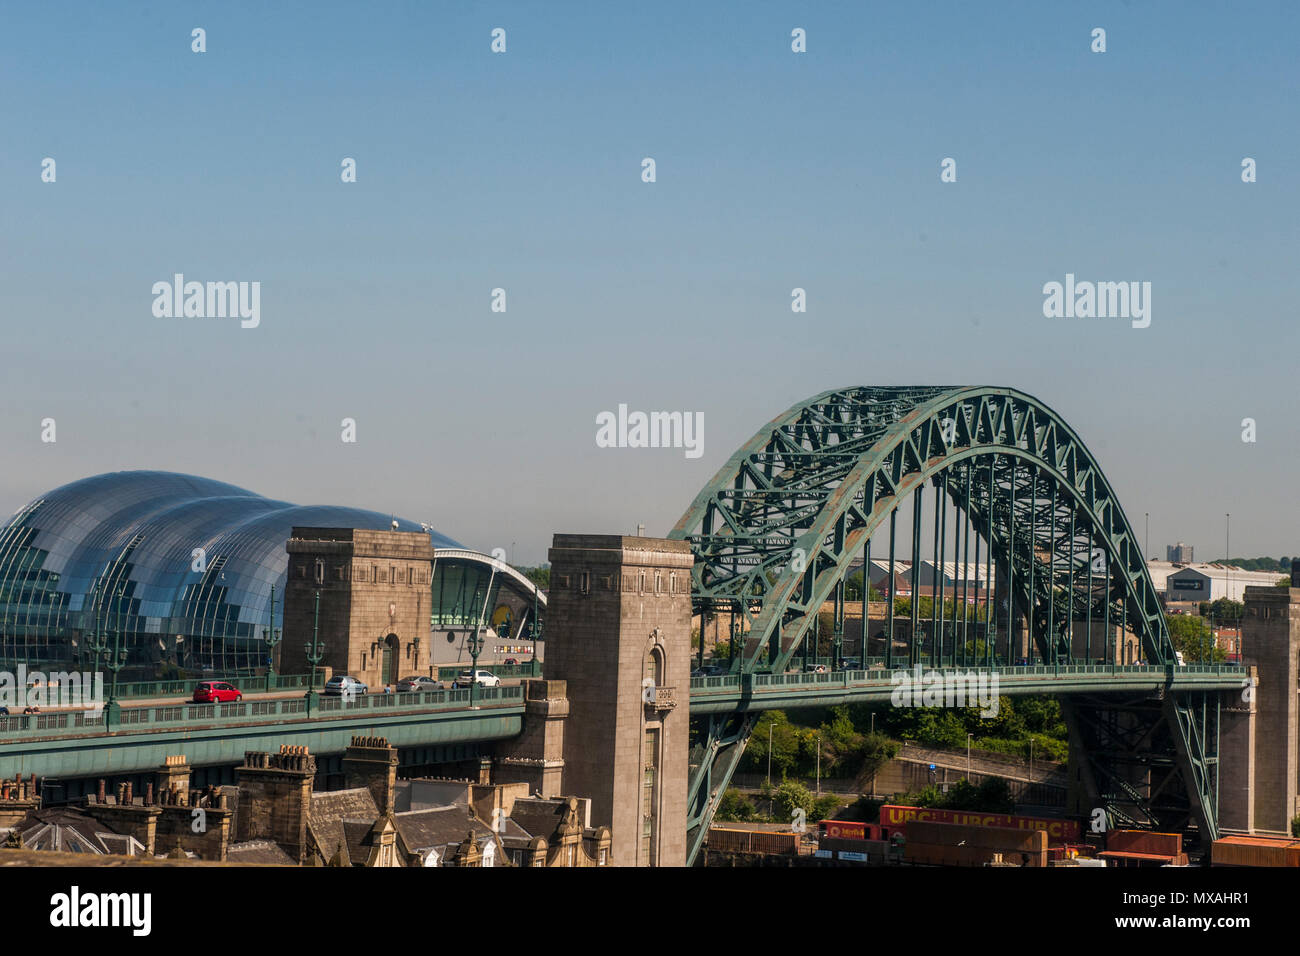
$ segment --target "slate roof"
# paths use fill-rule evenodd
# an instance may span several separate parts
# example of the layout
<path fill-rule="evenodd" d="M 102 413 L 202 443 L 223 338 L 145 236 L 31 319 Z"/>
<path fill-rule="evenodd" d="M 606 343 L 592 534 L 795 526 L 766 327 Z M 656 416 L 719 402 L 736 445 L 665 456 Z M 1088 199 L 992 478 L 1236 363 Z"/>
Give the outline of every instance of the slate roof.
<path fill-rule="evenodd" d="M 240 843 L 234 843 L 229 846 L 227 851 L 228 863 L 253 863 L 297 866 L 296 862 L 276 843 L 270 840 L 253 840 Z"/>
<path fill-rule="evenodd" d="M 351 834 L 345 824 L 361 821 L 365 821 L 365 830 L 359 835 L 363 838 L 380 814 L 368 788 L 355 788 L 343 790 L 324 792 L 313 792 L 308 820 L 308 829 L 325 859 L 330 859 L 341 846 L 347 847 L 353 863 L 363 863 L 369 852 L 363 852 L 359 859 L 353 849 L 361 844 L 353 842 L 358 838 L 354 828 Z"/>
<path fill-rule="evenodd" d="M 393 815 L 400 836 L 406 847 L 412 851 L 443 847 L 463 842 L 468 832 L 473 831 L 477 842 L 481 845 L 484 839 L 492 837 L 491 829 L 469 815 L 466 807 L 462 805 L 401 812 Z"/>

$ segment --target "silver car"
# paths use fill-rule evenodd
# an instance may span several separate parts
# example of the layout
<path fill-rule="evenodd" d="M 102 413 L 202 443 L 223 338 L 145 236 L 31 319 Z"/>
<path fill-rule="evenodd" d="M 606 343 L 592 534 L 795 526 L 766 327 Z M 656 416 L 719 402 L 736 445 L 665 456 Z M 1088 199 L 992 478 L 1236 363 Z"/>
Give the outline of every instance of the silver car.
<path fill-rule="evenodd" d="M 368 687 L 365 683 L 354 677 L 347 675 L 336 675 L 327 682 L 322 693 L 331 696 L 361 696 L 367 693 Z"/>

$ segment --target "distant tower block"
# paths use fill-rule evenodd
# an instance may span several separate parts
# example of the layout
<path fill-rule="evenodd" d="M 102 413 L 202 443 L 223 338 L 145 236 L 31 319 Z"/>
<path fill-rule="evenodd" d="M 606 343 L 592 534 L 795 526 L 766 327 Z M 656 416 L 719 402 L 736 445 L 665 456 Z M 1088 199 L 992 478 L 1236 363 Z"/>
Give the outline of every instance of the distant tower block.
<path fill-rule="evenodd" d="M 611 863 L 626 866 L 684 866 L 686 861 L 686 817 L 689 729 L 688 701 L 691 646 L 691 571 L 693 556 L 687 542 L 634 536 L 556 534 L 550 552 L 551 588 L 548 594 L 546 676 L 566 682 L 570 710 L 564 737 L 563 792 L 590 796 L 592 803 L 591 825 L 612 828 Z"/>
<path fill-rule="evenodd" d="M 376 692 L 406 675 L 428 673 L 429 652 L 431 577 L 434 552 L 429 536 L 421 532 L 376 531 L 346 528 L 294 528 L 287 544 L 289 559 L 280 670 L 285 673 L 309 673 L 312 667 L 306 658 L 306 646 L 312 639 L 316 592 L 320 593 L 319 619 L 320 639 L 326 648 L 322 665 L 333 668 L 334 673 L 357 676 Z"/>

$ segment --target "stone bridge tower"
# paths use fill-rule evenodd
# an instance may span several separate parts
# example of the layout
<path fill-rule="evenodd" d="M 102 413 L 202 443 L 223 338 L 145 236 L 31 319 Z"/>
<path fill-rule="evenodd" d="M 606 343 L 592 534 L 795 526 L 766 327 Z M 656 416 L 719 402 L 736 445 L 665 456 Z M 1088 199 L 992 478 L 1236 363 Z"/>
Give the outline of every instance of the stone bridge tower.
<path fill-rule="evenodd" d="M 347 528 L 294 528 L 286 545 L 289 557 L 280 670 L 284 673 L 310 673 L 305 648 L 312 638 L 316 593 L 320 594 L 319 617 L 320 641 L 327 646 L 321 665 L 362 679 L 373 692 L 382 692 L 384 685 L 411 674 L 428 674 L 430 657 L 431 583 L 433 548 L 428 535 L 421 532 L 376 531 Z"/>
<path fill-rule="evenodd" d="M 688 775 L 692 554 L 687 542 L 630 536 L 556 534 L 550 551 L 551 585 L 548 595 L 546 663 L 547 675 L 566 682 L 570 711 L 564 738 L 563 792 L 592 798 L 592 826 L 609 826 L 612 831 L 611 863 L 626 866 L 684 866 L 686 861 L 686 810 Z"/>

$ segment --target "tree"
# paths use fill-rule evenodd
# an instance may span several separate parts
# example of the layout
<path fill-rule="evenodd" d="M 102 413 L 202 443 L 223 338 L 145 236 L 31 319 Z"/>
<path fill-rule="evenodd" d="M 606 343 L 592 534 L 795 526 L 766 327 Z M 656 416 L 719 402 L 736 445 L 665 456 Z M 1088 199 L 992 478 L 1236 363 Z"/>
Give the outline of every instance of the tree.
<path fill-rule="evenodd" d="M 544 591 L 548 591 L 550 587 L 550 565 L 541 565 L 543 566 L 520 568 L 518 569 L 537 587 Z"/>
<path fill-rule="evenodd" d="M 808 819 L 819 820 L 831 818 L 837 813 L 842 805 L 840 798 L 833 794 L 826 794 L 815 798 L 813 814 Z"/>
<path fill-rule="evenodd" d="M 1212 602 L 1200 602 L 1198 609 L 1201 618 L 1211 618 L 1220 624 L 1232 624 L 1240 621 L 1244 612 L 1244 605 L 1240 602 L 1234 601 L 1226 597 L 1222 597 Z"/>
<path fill-rule="evenodd" d="M 773 821 L 782 823 L 795 820 L 795 810 L 803 810 L 804 820 L 814 819 L 816 799 L 807 787 L 797 781 L 787 780 L 777 787 L 773 795 Z"/>
<path fill-rule="evenodd" d="M 1185 662 L 1222 662 L 1226 656 L 1224 652 L 1216 646 L 1208 625 L 1200 618 L 1183 615 L 1166 616 L 1167 624 L 1175 651 L 1181 652 Z"/>
<path fill-rule="evenodd" d="M 800 741 L 799 728 L 793 727 L 784 711 L 775 710 L 764 712 L 758 719 L 743 758 L 746 769 L 765 773 L 768 766 L 769 729 L 771 742 L 771 766 L 774 776 L 780 779 L 795 771 L 800 759 Z"/>
<path fill-rule="evenodd" d="M 730 821 L 749 822 L 755 820 L 758 815 L 754 806 L 744 795 L 734 788 L 728 788 L 719 803 L 715 818 L 721 821 Z"/>

